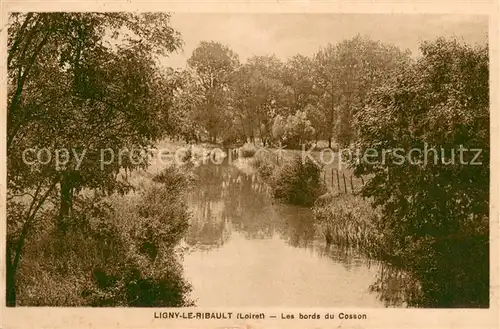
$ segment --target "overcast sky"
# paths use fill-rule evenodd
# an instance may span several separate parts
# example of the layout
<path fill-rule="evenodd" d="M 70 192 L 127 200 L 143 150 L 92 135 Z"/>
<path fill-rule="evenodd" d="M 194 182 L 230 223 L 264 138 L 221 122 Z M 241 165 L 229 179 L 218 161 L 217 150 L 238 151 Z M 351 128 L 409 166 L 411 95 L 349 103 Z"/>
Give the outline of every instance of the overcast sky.
<path fill-rule="evenodd" d="M 409 49 L 414 55 L 418 55 L 418 48 L 420 41 L 434 39 L 440 36 L 461 38 L 466 42 L 474 44 L 483 44 L 487 42 L 488 26 L 488 16 L 449 15 L 418 15 L 346 14 L 204 14 L 173 13 L 171 22 L 172 26 L 181 33 L 184 43 L 184 50 L 165 60 L 164 64 L 176 68 L 185 67 L 187 59 L 201 41 L 218 41 L 228 46 L 239 55 L 241 62 L 253 55 L 274 55 L 283 60 L 298 53 L 309 56 L 328 43 L 335 43 L 353 37 L 358 34 L 395 45 L 402 49 Z"/>

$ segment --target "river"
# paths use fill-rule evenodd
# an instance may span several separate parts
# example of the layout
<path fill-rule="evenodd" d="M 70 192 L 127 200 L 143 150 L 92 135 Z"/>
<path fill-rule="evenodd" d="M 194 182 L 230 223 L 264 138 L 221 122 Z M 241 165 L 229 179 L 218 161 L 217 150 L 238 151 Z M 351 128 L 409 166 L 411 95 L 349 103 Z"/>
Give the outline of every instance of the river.
<path fill-rule="evenodd" d="M 354 252 L 326 246 L 324 239 L 315 234 L 312 211 L 308 208 L 279 204 L 270 198 L 267 186 L 252 172 L 244 172 L 227 163 L 218 165 L 209 163 L 195 168 L 199 181 L 191 193 L 188 200 L 193 215 L 188 233 L 184 241 L 188 248 L 183 261 L 185 275 L 194 287 L 191 296 L 199 307 L 388 307 L 387 296 L 396 297 L 391 306 L 400 306 L 397 297 L 400 293 L 393 275 L 384 275 L 384 267 L 377 262 L 361 257 Z M 377 281 L 382 288 L 370 289 Z"/>

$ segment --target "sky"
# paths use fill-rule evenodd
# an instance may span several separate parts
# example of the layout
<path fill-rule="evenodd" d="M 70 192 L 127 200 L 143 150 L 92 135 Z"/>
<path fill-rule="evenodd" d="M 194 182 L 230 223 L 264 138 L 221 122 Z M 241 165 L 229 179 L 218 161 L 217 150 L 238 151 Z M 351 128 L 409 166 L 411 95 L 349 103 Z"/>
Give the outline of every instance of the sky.
<path fill-rule="evenodd" d="M 171 26 L 181 33 L 184 43 L 183 50 L 163 60 L 161 64 L 175 68 L 184 68 L 188 58 L 201 41 L 217 41 L 226 45 L 239 55 L 241 62 L 254 55 L 275 55 L 283 61 L 296 54 L 310 56 L 329 43 L 336 43 L 360 34 L 385 43 L 390 43 L 403 50 L 409 49 L 415 57 L 419 55 L 419 42 L 427 40 L 432 40 L 438 37 L 457 37 L 470 44 L 486 44 L 488 36 L 488 16 L 453 15 L 371 14 L 246 14 L 172 13 Z"/>

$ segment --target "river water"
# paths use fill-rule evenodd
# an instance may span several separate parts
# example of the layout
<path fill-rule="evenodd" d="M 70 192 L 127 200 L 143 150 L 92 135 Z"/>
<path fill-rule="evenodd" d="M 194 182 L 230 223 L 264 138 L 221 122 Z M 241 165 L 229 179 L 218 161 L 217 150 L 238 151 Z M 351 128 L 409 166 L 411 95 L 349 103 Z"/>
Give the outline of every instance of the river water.
<path fill-rule="evenodd" d="M 267 186 L 261 182 L 255 173 L 244 172 L 232 165 L 202 164 L 194 170 L 200 180 L 188 198 L 193 217 L 185 242 L 188 247 L 183 263 L 186 277 L 194 287 L 191 296 L 198 307 L 386 307 L 388 296 L 396 296 L 400 293 L 397 288 L 396 279 L 387 272 L 381 264 L 361 257 L 354 252 L 326 246 L 324 239 L 315 233 L 312 211 L 308 208 L 279 204 L 270 198 Z M 380 289 L 370 289 L 377 281 Z"/>

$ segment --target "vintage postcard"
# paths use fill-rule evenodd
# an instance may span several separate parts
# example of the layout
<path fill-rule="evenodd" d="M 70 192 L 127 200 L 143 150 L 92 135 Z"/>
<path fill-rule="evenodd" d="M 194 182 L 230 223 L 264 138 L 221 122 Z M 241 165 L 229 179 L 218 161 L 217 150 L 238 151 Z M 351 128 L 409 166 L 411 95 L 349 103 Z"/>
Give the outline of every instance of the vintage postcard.
<path fill-rule="evenodd" d="M 1 293 L 0 328 L 499 328 L 498 297 L 498 154 L 493 147 L 498 139 L 498 2 L 429 1 L 425 2 L 323 2 L 309 1 L 213 2 L 65 1 L 45 2 L 6 1 L 2 4 L 1 143 Z"/>

